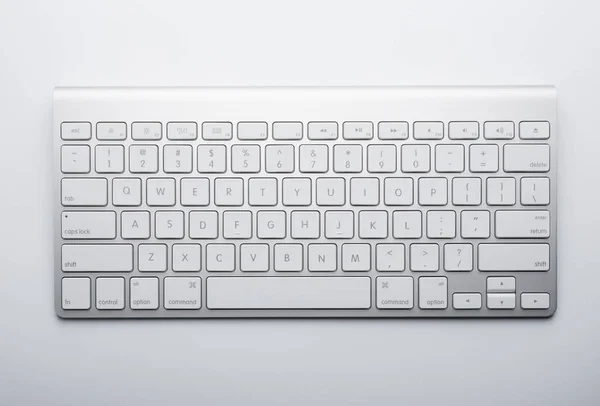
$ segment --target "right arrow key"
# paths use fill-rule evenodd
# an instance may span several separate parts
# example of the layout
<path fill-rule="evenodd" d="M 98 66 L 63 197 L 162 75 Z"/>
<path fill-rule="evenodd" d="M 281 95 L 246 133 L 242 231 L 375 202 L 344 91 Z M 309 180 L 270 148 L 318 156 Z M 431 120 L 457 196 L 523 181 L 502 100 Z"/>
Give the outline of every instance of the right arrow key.
<path fill-rule="evenodd" d="M 521 293 L 521 307 L 524 309 L 548 309 L 550 306 L 550 297 L 549 293 Z"/>

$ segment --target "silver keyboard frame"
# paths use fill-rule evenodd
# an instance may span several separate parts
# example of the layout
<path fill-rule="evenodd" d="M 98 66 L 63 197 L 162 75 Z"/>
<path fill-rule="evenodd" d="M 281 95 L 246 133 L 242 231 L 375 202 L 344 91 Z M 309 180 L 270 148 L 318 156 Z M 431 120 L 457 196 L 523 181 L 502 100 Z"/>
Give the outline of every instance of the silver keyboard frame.
<path fill-rule="evenodd" d="M 549 86 L 521 87 L 403 87 L 273 88 L 56 88 L 54 93 L 53 158 L 55 311 L 60 318 L 224 318 L 333 317 L 358 318 L 459 317 L 463 318 L 550 317 L 557 308 L 557 185 L 558 156 L 556 104 L 556 90 Z M 196 145 L 200 143 L 228 144 L 222 141 L 202 141 L 200 124 L 205 121 L 226 121 L 234 123 L 234 136 L 232 141 L 236 143 L 236 121 L 265 121 L 270 124 L 267 141 L 237 141 L 246 144 L 270 143 L 294 144 L 297 160 L 299 145 L 308 143 L 329 144 L 330 169 L 327 174 L 301 174 L 313 178 L 313 205 L 300 209 L 324 212 L 328 210 L 352 210 L 352 206 L 329 208 L 316 206 L 314 196 L 315 178 L 327 176 L 344 177 L 379 177 L 381 194 L 384 178 L 400 174 L 371 174 L 365 171 L 359 174 L 332 173 L 332 145 L 339 143 L 363 144 L 364 154 L 369 143 L 428 144 L 432 147 L 432 170 L 428 173 L 402 173 L 402 177 L 435 177 L 473 176 L 482 178 L 482 205 L 467 208 L 473 210 L 489 210 L 491 214 L 491 238 L 484 240 L 463 240 L 459 235 L 453 240 L 430 240 L 426 238 L 411 240 L 371 240 L 373 271 L 346 273 L 339 269 L 333 273 L 290 272 L 242 273 L 238 268 L 232 273 L 211 274 L 205 270 L 205 256 L 202 252 L 203 270 L 195 273 L 172 272 L 169 239 L 169 271 L 157 273 L 63 273 L 61 269 L 61 246 L 67 242 L 61 238 L 61 210 L 95 210 L 99 208 L 72 207 L 66 208 L 61 205 L 60 182 L 61 177 L 106 177 L 110 185 L 113 177 L 140 177 L 144 194 L 147 177 L 169 177 L 177 179 L 177 194 L 181 177 L 208 177 L 213 182 L 214 177 L 289 177 L 295 174 L 199 174 L 196 170 L 196 148 L 193 152 L 193 172 L 189 174 L 162 174 L 162 155 L 157 174 L 128 174 L 128 147 L 132 144 L 156 144 L 161 148 L 166 144 Z M 488 175 L 517 177 L 517 204 L 509 208 L 519 209 L 520 177 L 532 174 L 504 174 L 502 168 L 495 174 L 470 173 L 467 164 L 463 173 L 445 174 L 434 172 L 434 144 L 454 142 L 464 144 L 467 152 L 470 143 L 497 143 L 502 163 L 504 143 L 532 143 L 518 138 L 519 121 L 541 120 L 550 122 L 551 138 L 542 142 L 551 145 L 550 172 L 539 174 L 550 178 L 550 198 L 551 236 L 544 240 L 519 239 L 501 240 L 494 238 L 494 211 L 507 206 L 487 206 L 485 200 L 485 179 Z M 372 307 L 367 310 L 211 310 L 206 308 L 206 278 L 212 276 L 266 276 L 293 277 L 370 276 Z M 474 270 L 470 272 L 410 272 L 376 272 L 375 267 L 375 244 L 397 242 L 406 244 L 430 242 L 440 244 L 440 262 L 443 257 L 443 244 L 467 242 L 474 245 Z M 550 244 L 550 268 L 548 272 L 478 272 L 477 267 L 477 243 L 541 242 Z M 122 144 L 126 147 L 125 174 L 62 174 L 60 168 L 60 146 L 67 143 L 91 145 L 93 169 L 94 146 L 98 144 Z M 413 310 L 379 310 L 374 304 L 376 276 L 412 276 L 415 285 Z M 163 308 L 163 278 L 167 276 L 198 276 L 202 278 L 202 306 L 200 310 L 167 310 Z M 92 281 L 92 306 L 90 310 L 63 310 L 61 306 L 61 279 L 66 276 L 89 276 Z M 98 310 L 94 307 L 95 277 L 124 277 L 126 281 L 126 308 L 122 310 Z M 516 308 L 512 310 L 489 310 L 486 306 L 486 280 L 487 276 L 516 276 Z M 129 277 L 154 276 L 159 277 L 159 310 L 129 310 Z M 443 310 L 421 310 L 418 305 L 418 279 L 422 276 L 448 276 L 448 308 Z M 166 123 L 172 121 L 196 121 L 200 135 L 196 141 L 169 141 L 166 137 Z M 368 141 L 345 141 L 340 134 L 344 121 L 371 121 L 374 125 L 375 137 Z M 132 141 L 130 124 L 136 121 L 161 121 L 164 135 L 160 141 Z M 273 121 L 302 121 L 304 134 L 302 141 L 272 141 L 272 125 Z M 407 141 L 377 140 L 377 123 L 381 121 L 408 121 L 410 135 Z M 486 141 L 483 137 L 483 123 L 487 121 L 511 121 L 515 123 L 515 139 L 507 141 Z M 61 121 L 84 121 L 92 123 L 92 139 L 88 141 L 62 141 L 60 134 Z M 340 135 L 336 141 L 308 140 L 306 134 L 309 121 L 337 121 Z M 439 141 L 413 140 L 412 125 L 416 121 L 443 121 L 445 138 Z M 126 122 L 128 127 L 126 141 L 97 141 L 95 123 L 103 121 Z M 478 121 L 480 135 L 478 140 L 449 141 L 447 124 L 453 121 Z M 478 310 L 456 310 L 451 307 L 453 292 L 478 292 L 482 294 L 482 308 Z M 520 306 L 521 292 L 549 292 L 550 308 L 546 310 L 523 310 Z M 206 243 L 234 243 L 238 251 L 240 243 L 265 243 L 254 234 L 253 239 L 241 241 L 223 240 L 191 240 L 188 235 L 175 243 L 200 243 L 204 250 Z M 119 226 L 116 239 L 110 242 L 133 244 L 135 253 L 139 243 L 165 242 L 165 240 L 122 240 Z M 289 219 L 288 215 L 288 238 L 276 242 L 314 243 L 335 242 L 337 240 L 292 240 L 289 236 Z M 135 210 L 192 210 L 178 203 L 172 208 L 140 207 Z M 119 213 L 132 207 L 113 207 L 110 187 L 106 209 Z M 435 210 L 454 210 L 458 213 L 465 207 L 454 207 L 449 197 L 449 205 L 430 207 Z M 247 206 L 247 188 L 245 183 L 245 205 L 234 209 L 256 211 L 266 209 Z M 386 206 L 354 207 L 354 211 L 382 209 Z M 351 240 L 340 240 L 338 244 L 364 242 L 357 237 Z M 203 210 L 228 210 L 211 204 Z M 84 240 L 80 243 L 103 244 L 107 241 Z M 398 209 L 421 209 L 416 204 Z M 264 154 L 261 154 L 261 169 L 264 168 Z M 282 210 L 280 205 L 267 210 Z"/>

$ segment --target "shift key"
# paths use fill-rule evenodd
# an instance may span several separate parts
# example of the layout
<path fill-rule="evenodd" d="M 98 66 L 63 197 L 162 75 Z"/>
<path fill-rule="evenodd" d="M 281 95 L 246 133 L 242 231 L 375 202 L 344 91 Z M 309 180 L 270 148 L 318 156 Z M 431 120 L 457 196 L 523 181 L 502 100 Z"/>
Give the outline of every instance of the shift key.
<path fill-rule="evenodd" d="M 62 247 L 61 266 L 63 272 L 131 272 L 133 269 L 133 246 L 130 244 L 80 244 L 74 245 L 65 243 Z"/>

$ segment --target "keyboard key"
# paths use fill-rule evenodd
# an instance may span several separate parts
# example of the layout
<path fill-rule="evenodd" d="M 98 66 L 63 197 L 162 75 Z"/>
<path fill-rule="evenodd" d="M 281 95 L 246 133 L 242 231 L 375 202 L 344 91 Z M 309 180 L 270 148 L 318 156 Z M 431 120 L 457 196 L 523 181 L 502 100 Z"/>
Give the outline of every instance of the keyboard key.
<path fill-rule="evenodd" d="M 444 244 L 444 271 L 473 271 L 473 248 L 472 244 Z"/>
<path fill-rule="evenodd" d="M 133 310 L 154 310 L 159 308 L 159 282 L 158 278 L 152 277 L 137 277 L 130 279 L 130 308 Z"/>
<path fill-rule="evenodd" d="M 76 245 L 72 244 L 64 244 L 62 247 L 61 268 L 63 272 L 131 272 L 133 269 L 133 246 L 130 244 L 84 244 L 80 244 Z"/>
<path fill-rule="evenodd" d="M 100 310 L 121 310 L 125 308 L 125 278 L 96 278 L 96 308 Z"/>
<path fill-rule="evenodd" d="M 478 239 L 490 237 L 490 211 L 481 211 L 463 210 L 461 213 L 461 238 L 476 238 Z"/>
<path fill-rule="evenodd" d="M 181 239 L 185 236 L 184 227 L 184 211 L 157 211 L 155 214 L 155 237 L 158 239 Z"/>
<path fill-rule="evenodd" d="M 188 173 L 192 172 L 192 146 L 188 145 L 166 145 L 163 150 L 163 171 L 166 173 Z"/>
<path fill-rule="evenodd" d="M 363 210 L 359 212 L 358 220 L 359 224 L 358 230 L 360 238 L 367 239 L 384 239 L 388 237 L 388 215 L 387 211 L 373 211 Z"/>
<path fill-rule="evenodd" d="M 451 239 L 456 237 L 456 213 L 453 211 L 435 211 L 431 210 L 427 212 L 427 237 L 431 239 Z"/>
<path fill-rule="evenodd" d="M 218 213 L 215 211 L 191 211 L 189 214 L 189 235 L 191 239 L 216 239 L 218 236 L 219 224 Z"/>
<path fill-rule="evenodd" d="M 550 149 L 549 145 L 512 144 L 506 144 L 504 147 L 504 170 L 507 172 L 548 172 L 550 169 Z"/>
<path fill-rule="evenodd" d="M 201 173 L 224 173 L 227 169 L 227 150 L 225 145 L 214 145 L 199 145 L 197 148 L 197 170 Z"/>
<path fill-rule="evenodd" d="M 519 125 L 519 134 L 521 139 L 546 139 L 550 138 L 550 126 L 549 122 L 545 121 L 522 121 Z"/>
<path fill-rule="evenodd" d="M 158 172 L 158 146 L 154 145 L 132 145 L 129 149 L 129 171 L 132 173 L 154 173 Z"/>
<path fill-rule="evenodd" d="M 62 278 L 61 285 L 61 307 L 65 310 L 88 310 L 91 306 L 91 282 L 90 278 L 84 277 L 78 278 Z"/>
<path fill-rule="evenodd" d="M 311 183 L 312 183 L 310 178 L 284 178 L 282 182 L 282 201 L 285 206 L 307 206 L 311 204 L 312 198 L 312 194 L 311 192 L 312 188 Z"/>
<path fill-rule="evenodd" d="M 112 141 L 125 140 L 127 137 L 127 124 L 124 122 L 98 122 L 96 125 L 96 136 L 98 140 L 108 141 Z"/>
<path fill-rule="evenodd" d="M 456 172 L 456 173 L 464 171 L 464 145 L 457 145 L 441 144 L 436 146 L 435 151 L 435 171 L 443 173 L 447 172 L 449 173 Z"/>
<path fill-rule="evenodd" d="M 510 310 L 516 308 L 516 295 L 513 293 L 487 293 L 487 305 L 488 309 L 497 310 Z"/>
<path fill-rule="evenodd" d="M 405 270 L 405 248 L 404 244 L 390 243 L 392 244 L 377 244 L 376 249 L 376 270 L 382 272 L 400 272 Z"/>
<path fill-rule="evenodd" d="M 446 205 L 448 202 L 447 178 L 419 178 L 419 204 L 422 205 L 436 205 L 434 206 Z"/>
<path fill-rule="evenodd" d="M 199 244 L 174 244 L 172 247 L 172 268 L 174 272 L 197 272 L 201 270 L 201 258 L 202 260 L 201 247 Z"/>
<path fill-rule="evenodd" d="M 112 239 L 116 238 L 116 214 L 113 210 L 104 212 L 100 211 L 87 212 L 83 211 L 64 211 L 62 214 L 62 239 Z"/>
<path fill-rule="evenodd" d="M 291 216 L 291 237 L 295 239 L 315 239 L 320 237 L 320 213 L 317 211 L 292 211 Z"/>
<path fill-rule="evenodd" d="M 222 140 L 224 141 L 232 139 L 233 130 L 233 126 L 231 122 L 204 122 L 202 125 L 202 138 L 205 140 Z"/>
<path fill-rule="evenodd" d="M 550 182 L 549 178 L 535 178 L 523 177 L 521 180 L 521 185 L 520 192 L 522 205 L 548 205 L 550 202 Z"/>
<path fill-rule="evenodd" d="M 419 211 L 393 211 L 393 237 L 397 239 L 413 239 L 422 237 L 422 213 Z"/>
<path fill-rule="evenodd" d="M 167 263 L 167 246 L 164 244 L 140 244 L 138 247 L 138 270 L 141 272 L 163 272 L 167 271 L 168 264 Z"/>
<path fill-rule="evenodd" d="M 225 211 L 223 214 L 223 237 L 227 239 L 248 239 L 252 237 L 252 212 L 248 211 L 239 211 Z"/>
<path fill-rule="evenodd" d="M 476 206 L 481 204 L 482 194 L 482 186 L 481 178 L 468 178 L 456 177 L 452 179 L 452 199 L 454 205 L 461 206 Z"/>
<path fill-rule="evenodd" d="M 240 247 L 240 270 L 244 272 L 266 272 L 270 269 L 269 258 L 269 246 L 266 244 L 242 244 Z"/>
<path fill-rule="evenodd" d="M 479 138 L 479 122 L 470 121 L 472 122 L 449 122 L 449 138 L 456 140 L 471 140 Z"/>
<path fill-rule="evenodd" d="M 401 162 L 402 172 L 411 173 L 425 173 L 430 171 L 430 145 L 413 145 L 403 144 L 401 147 Z"/>
<path fill-rule="evenodd" d="M 408 139 L 409 131 L 409 127 L 408 122 L 378 122 L 378 133 L 379 139 L 384 140 L 403 140 Z"/>
<path fill-rule="evenodd" d="M 304 269 L 303 252 L 303 245 L 299 244 L 275 244 L 274 249 L 274 269 L 278 272 L 299 272 Z"/>
<path fill-rule="evenodd" d="M 231 149 L 231 170 L 235 173 L 258 173 L 261 168 L 261 155 L 260 147 L 257 145 L 245 145 L 233 145 Z"/>
<path fill-rule="evenodd" d="M 118 206 L 139 206 L 142 202 L 142 191 L 141 179 L 137 178 L 113 178 L 112 185 L 112 193 L 113 205 Z"/>
<path fill-rule="evenodd" d="M 415 122 L 413 130 L 413 136 L 415 140 L 438 140 L 443 139 L 444 133 L 444 124 L 441 122 Z"/>
<path fill-rule="evenodd" d="M 63 206 L 106 206 L 108 202 L 107 180 L 102 178 L 65 178 L 61 180 L 61 201 Z"/>
<path fill-rule="evenodd" d="M 184 206 L 206 206 L 210 204 L 210 183 L 208 178 L 182 178 L 180 191 L 181 195 L 180 203 Z"/>
<path fill-rule="evenodd" d="M 342 265 L 342 270 L 346 272 L 365 271 L 371 270 L 371 248 L 370 244 L 342 244 L 342 251 L 341 259 Z"/>
<path fill-rule="evenodd" d="M 480 293 L 453 293 L 453 308 L 459 310 L 474 310 L 481 309 L 482 305 L 482 299 Z"/>
<path fill-rule="evenodd" d="M 273 122 L 273 139 L 278 140 L 298 140 L 302 139 L 303 135 L 303 124 L 300 122 Z"/>
<path fill-rule="evenodd" d="M 231 244 L 208 244 L 206 250 L 206 259 L 207 257 L 206 266 L 208 272 L 233 272 L 235 269 L 236 260 L 235 251 L 235 245 Z"/>
<path fill-rule="evenodd" d="M 496 219 L 495 228 L 495 233 L 497 238 L 548 238 L 550 235 L 550 215 L 548 211 L 523 211 L 517 210 L 505 211 L 501 210 L 495 212 Z"/>
<path fill-rule="evenodd" d="M 124 171 L 125 151 L 123 146 L 113 145 L 100 145 L 95 147 L 95 169 L 97 173 L 123 173 Z"/>
<path fill-rule="evenodd" d="M 341 173 L 359 173 L 363 170 L 362 155 L 362 146 L 358 145 L 335 145 L 333 148 L 334 172 Z"/>
<path fill-rule="evenodd" d="M 411 244 L 410 249 L 410 265 L 411 271 L 422 272 L 435 272 L 439 270 L 439 246 L 436 244 Z"/>
<path fill-rule="evenodd" d="M 337 269 L 337 246 L 334 244 L 308 244 L 308 270 L 312 272 L 335 272 Z"/>
<path fill-rule="evenodd" d="M 327 145 L 300 145 L 300 171 L 307 173 L 326 173 L 329 169 L 329 154 Z"/>
<path fill-rule="evenodd" d="M 201 309 L 201 279 L 198 277 L 168 277 L 164 279 L 164 306 L 166 310 L 181 309 Z"/>
<path fill-rule="evenodd" d="M 311 140 L 334 140 L 338 138 L 338 126 L 337 122 L 308 122 L 308 138 Z"/>
<path fill-rule="evenodd" d="M 498 171 L 498 156 L 499 152 L 498 145 L 480 144 L 472 144 L 469 149 L 470 161 L 470 171 L 475 173 L 496 172 Z"/>
<path fill-rule="evenodd" d="M 268 127 L 266 122 L 239 122 L 237 126 L 238 136 L 238 140 L 263 140 L 267 139 L 268 133 Z"/>
<path fill-rule="evenodd" d="M 478 251 L 479 254 L 478 263 L 480 271 L 496 271 L 503 272 L 508 271 L 517 272 L 540 271 L 548 271 L 550 259 L 550 246 L 547 244 L 479 244 Z"/>
<path fill-rule="evenodd" d="M 376 295 L 376 305 L 378 309 L 412 309 L 413 307 L 414 294 L 413 289 L 413 277 L 376 277 L 376 284 L 377 288 Z"/>
<path fill-rule="evenodd" d="M 521 293 L 521 305 L 522 309 L 548 309 L 550 306 L 550 295 L 547 293 Z"/>
<path fill-rule="evenodd" d="M 293 145 L 268 145 L 265 149 L 265 167 L 267 173 L 292 173 L 295 168 L 295 153 Z"/>
<path fill-rule="evenodd" d="M 85 145 L 63 145 L 61 148 L 61 171 L 64 173 L 90 173 L 90 147 Z"/>
<path fill-rule="evenodd" d="M 248 180 L 248 203 L 252 206 L 276 206 L 278 199 L 277 178 L 252 178 Z"/>
<path fill-rule="evenodd" d="M 419 307 L 424 310 L 445 309 L 447 308 L 448 292 L 447 281 L 447 277 L 419 277 Z"/>
<path fill-rule="evenodd" d="M 325 237 L 329 239 L 350 239 L 354 237 L 354 211 L 330 211 L 325 211 Z"/>
<path fill-rule="evenodd" d="M 511 293 L 516 291 L 516 281 L 515 277 L 487 277 L 487 293 Z"/>
<path fill-rule="evenodd" d="M 212 309 L 367 309 L 371 307 L 371 281 L 369 277 L 291 277 L 238 277 L 234 278 L 216 277 L 208 277 L 207 282 L 207 308 Z"/>
<path fill-rule="evenodd" d="M 320 206 L 340 206 L 344 205 L 346 200 L 345 183 L 345 178 L 333 178 L 329 177 L 327 178 L 318 178 L 316 181 L 316 203 Z"/>
<path fill-rule="evenodd" d="M 384 183 L 384 199 L 385 205 L 392 206 L 408 206 L 412 205 L 414 201 L 413 196 L 413 178 L 385 178 Z"/>
<path fill-rule="evenodd" d="M 151 235 L 150 218 L 150 212 L 146 211 L 123 211 L 121 214 L 121 237 L 124 239 L 149 239 Z"/>
<path fill-rule="evenodd" d="M 176 201 L 175 184 L 175 179 L 171 178 L 148 178 L 146 188 L 146 203 L 150 206 L 174 206 Z"/>
<path fill-rule="evenodd" d="M 167 125 L 167 139 L 172 140 L 196 140 L 198 131 L 197 123 L 193 122 L 168 122 Z"/>
<path fill-rule="evenodd" d="M 494 140 L 505 140 L 514 138 L 514 122 L 502 121 L 500 122 L 484 122 L 484 138 Z"/>
<path fill-rule="evenodd" d="M 375 206 L 379 204 L 379 179 L 375 178 L 351 178 L 350 183 L 350 204 L 354 206 Z"/>
<path fill-rule="evenodd" d="M 396 154 L 397 154 L 395 145 L 369 145 L 367 148 L 367 161 L 368 171 L 372 173 L 395 173 L 397 169 Z"/>
<path fill-rule="evenodd" d="M 286 237 L 286 211 L 259 211 L 257 214 L 257 237 L 261 239 L 282 239 Z"/>
<path fill-rule="evenodd" d="M 514 178 L 487 178 L 487 205 L 514 205 L 516 201 L 516 182 Z"/>
<path fill-rule="evenodd" d="M 62 122 L 61 125 L 61 138 L 68 141 L 75 140 L 87 140 L 91 139 L 91 123 L 87 122 Z"/>
<path fill-rule="evenodd" d="M 133 122 L 132 125 L 132 140 L 160 140 L 162 137 L 162 124 L 159 122 Z"/>
<path fill-rule="evenodd" d="M 239 178 L 217 178 L 215 181 L 215 190 L 214 203 L 218 206 L 241 206 L 244 202 L 244 188 L 243 179 Z"/>
<path fill-rule="evenodd" d="M 373 138 L 373 122 L 343 122 L 343 138 L 350 140 L 369 140 Z"/>

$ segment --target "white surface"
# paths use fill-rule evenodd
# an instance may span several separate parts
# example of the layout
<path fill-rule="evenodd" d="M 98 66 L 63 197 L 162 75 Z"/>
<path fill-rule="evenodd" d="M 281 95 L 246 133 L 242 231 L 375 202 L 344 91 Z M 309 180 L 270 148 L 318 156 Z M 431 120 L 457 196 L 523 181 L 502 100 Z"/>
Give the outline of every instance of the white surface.
<path fill-rule="evenodd" d="M 61 2 L 3 0 L 0 4 L 0 117 L 2 125 L 0 156 L 0 223 L 2 228 L 0 298 L 0 405 L 188 404 L 396 404 L 595 405 L 600 400 L 600 321 L 597 290 L 600 283 L 600 258 L 597 254 L 598 210 L 584 210 L 583 205 L 596 200 L 599 174 L 594 170 L 598 147 L 597 117 L 600 82 L 598 7 L 594 1 L 505 1 L 323 2 L 214 2 L 149 1 Z M 57 85 L 279 85 L 429 84 L 555 84 L 558 92 L 560 133 L 559 302 L 557 314 L 549 320 L 302 320 L 60 321 L 52 306 L 51 138 L 52 88 Z"/>

